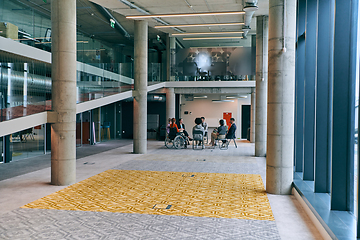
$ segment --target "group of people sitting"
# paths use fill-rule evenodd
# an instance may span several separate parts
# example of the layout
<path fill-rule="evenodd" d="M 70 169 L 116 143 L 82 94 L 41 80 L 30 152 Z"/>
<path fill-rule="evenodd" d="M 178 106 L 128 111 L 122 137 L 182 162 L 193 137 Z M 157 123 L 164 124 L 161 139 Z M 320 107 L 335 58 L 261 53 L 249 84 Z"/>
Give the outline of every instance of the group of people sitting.
<path fill-rule="evenodd" d="M 234 139 L 235 137 L 236 127 L 235 120 L 234 118 L 230 118 L 230 128 L 227 128 L 227 126 L 225 126 L 225 122 L 222 118 L 219 122 L 219 127 L 215 129 L 214 130 L 211 134 L 211 142 L 212 146 L 214 146 L 216 145 L 215 140 L 220 139 Z"/>
<path fill-rule="evenodd" d="M 234 139 L 235 137 L 236 128 L 235 119 L 231 117 L 230 122 L 230 128 L 224 124 L 226 123 L 222 118 L 219 122 L 219 127 L 215 129 L 211 134 L 211 145 L 214 146 L 216 145 L 215 140 L 220 139 Z M 171 139 L 175 138 L 176 134 L 182 133 L 191 141 L 194 139 L 190 138 L 188 133 L 185 129 L 185 126 L 181 117 L 179 120 L 179 127 L 176 123 L 176 118 L 168 118 L 168 124 L 166 129 L 168 134 Z M 196 139 L 203 139 L 203 137 L 207 137 L 208 133 L 208 126 L 205 121 L 205 117 L 195 118 L 195 125 L 192 130 L 193 136 Z M 200 145 L 203 140 L 199 140 L 199 145 Z M 201 134 L 203 136 L 196 136 Z"/>

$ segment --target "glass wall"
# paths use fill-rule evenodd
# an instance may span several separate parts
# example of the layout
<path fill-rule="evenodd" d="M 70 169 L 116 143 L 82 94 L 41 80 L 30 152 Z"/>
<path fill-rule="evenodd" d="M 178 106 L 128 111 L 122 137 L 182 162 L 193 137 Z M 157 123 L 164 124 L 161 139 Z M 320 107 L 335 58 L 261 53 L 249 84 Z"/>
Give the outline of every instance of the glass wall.
<path fill-rule="evenodd" d="M 11 63 L 4 61 L 0 61 L 0 107 L 1 111 L 0 116 L 0 121 L 3 121 L 41 112 L 46 110 L 50 110 L 51 106 L 50 100 L 51 94 L 50 65 L 32 62 L 30 63 Z"/>
<path fill-rule="evenodd" d="M 15 161 L 37 156 L 45 154 L 45 125 L 40 125 L 35 127 L 17 132 L 10 135 L 10 150 L 12 153 L 12 157 L 11 161 Z"/>
<path fill-rule="evenodd" d="M 221 47 L 216 48 L 198 48 L 178 49 L 174 59 L 176 59 L 171 72 L 176 81 L 238 81 L 255 80 L 256 53 L 255 48 L 249 47 L 235 47 L 231 48 Z"/>
<path fill-rule="evenodd" d="M 2 162 L 3 164 L 5 160 L 4 159 L 4 144 L 3 137 L 0 137 L 0 165 Z"/>

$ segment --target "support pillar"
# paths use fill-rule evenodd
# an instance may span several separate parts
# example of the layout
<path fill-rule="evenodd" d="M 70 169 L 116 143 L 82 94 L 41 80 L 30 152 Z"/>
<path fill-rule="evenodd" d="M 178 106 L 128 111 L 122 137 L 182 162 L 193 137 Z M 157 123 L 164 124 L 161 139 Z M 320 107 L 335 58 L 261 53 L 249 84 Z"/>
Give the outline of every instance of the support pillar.
<path fill-rule="evenodd" d="M 53 0 L 51 4 L 52 38 L 52 109 L 56 114 L 57 118 L 51 127 L 51 183 L 55 185 L 67 185 L 75 183 L 76 179 L 76 0 Z"/>
<path fill-rule="evenodd" d="M 306 0 L 299 0 L 297 10 L 297 38 L 296 61 L 296 67 L 295 90 L 295 134 L 294 141 L 295 172 L 303 172 L 304 148 L 304 109 L 304 82 L 305 78 L 304 74 L 305 70 L 305 30 L 306 8 Z"/>
<path fill-rule="evenodd" d="M 303 180 L 314 181 L 314 168 L 315 156 L 314 152 L 315 140 L 315 94 L 316 72 L 316 57 L 317 43 L 316 45 L 317 37 L 317 22 L 318 0 L 306 0 L 306 11 L 305 34 L 306 32 L 305 41 L 305 75 L 304 88 L 305 92 L 304 105 L 304 133 L 303 131 L 304 138 L 303 142 L 304 152 L 303 177 Z"/>
<path fill-rule="evenodd" d="M 134 106 L 133 131 L 133 152 L 137 154 L 145 154 L 147 150 L 147 97 L 148 57 L 148 22 L 143 20 L 135 20 L 134 39 Z"/>
<path fill-rule="evenodd" d="M 255 129 L 255 156 L 260 157 L 266 157 L 266 148 L 267 126 L 267 114 L 268 74 L 268 16 L 257 16 L 256 37 L 256 88 Z"/>
<path fill-rule="evenodd" d="M 253 89 L 251 95 L 251 110 L 250 119 L 251 117 L 250 124 L 251 122 L 250 131 L 250 142 L 253 143 L 255 142 L 255 130 L 256 132 L 255 125 L 255 114 L 256 94 L 255 89 Z"/>
<path fill-rule="evenodd" d="M 175 37 L 172 37 L 168 36 L 167 41 L 167 81 L 175 81 L 175 69 L 176 51 L 176 41 Z"/>
<path fill-rule="evenodd" d="M 354 205 L 354 179 L 354 146 L 355 124 L 355 94 L 357 58 L 357 41 L 358 19 L 358 0 L 345 0 L 341 1 L 335 1 L 335 25 L 334 46 L 333 85 L 332 116 L 333 120 L 332 125 L 332 139 L 331 178 L 331 210 L 346 211 L 354 211 Z"/>
<path fill-rule="evenodd" d="M 269 46 L 268 55 L 269 53 L 268 98 L 267 137 L 267 159 L 266 182 L 266 189 L 268 193 L 277 194 L 290 194 L 293 180 L 293 165 L 294 133 L 294 100 L 295 78 L 295 45 L 296 15 L 296 1 L 269 0 Z"/>
<path fill-rule="evenodd" d="M 171 118 L 175 118 L 176 113 L 175 108 L 175 95 L 174 88 L 167 88 L 166 91 L 166 124 L 168 124 L 168 119 Z"/>
<path fill-rule="evenodd" d="M 320 193 L 330 193 L 331 175 L 331 124 L 332 118 L 331 114 L 332 110 L 332 97 L 333 69 L 334 53 L 333 49 L 334 43 L 334 28 L 335 0 L 318 0 L 318 13 L 317 56 L 317 70 L 316 93 L 316 119 L 315 126 L 316 131 L 315 146 L 315 168 L 314 191 Z"/>

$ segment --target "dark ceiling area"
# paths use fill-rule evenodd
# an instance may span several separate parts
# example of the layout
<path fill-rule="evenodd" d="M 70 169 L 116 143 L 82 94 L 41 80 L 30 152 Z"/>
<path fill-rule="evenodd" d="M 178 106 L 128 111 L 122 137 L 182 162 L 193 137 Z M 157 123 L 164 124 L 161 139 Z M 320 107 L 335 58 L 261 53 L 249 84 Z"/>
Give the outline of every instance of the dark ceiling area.
<path fill-rule="evenodd" d="M 126 46 L 133 47 L 133 35 L 134 23 L 118 13 L 104 8 L 87 0 L 76 0 L 77 8 L 77 31 L 89 37 L 114 45 Z M 36 0 L 15 0 L 26 8 L 29 8 L 42 15 L 50 19 L 51 17 L 51 6 L 50 1 Z M 153 28 L 149 28 L 149 49 L 165 50 L 166 34 Z M 115 24 L 115 28 L 110 27 L 110 19 L 113 18 L 120 24 Z M 157 39 L 158 34 L 162 40 L 160 45 L 158 41 L 153 41 Z"/>

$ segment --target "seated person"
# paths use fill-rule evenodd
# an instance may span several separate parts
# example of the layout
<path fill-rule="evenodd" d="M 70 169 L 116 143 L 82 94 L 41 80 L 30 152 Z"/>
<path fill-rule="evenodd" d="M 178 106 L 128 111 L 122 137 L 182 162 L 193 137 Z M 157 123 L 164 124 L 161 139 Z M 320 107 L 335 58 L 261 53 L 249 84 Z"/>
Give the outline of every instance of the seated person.
<path fill-rule="evenodd" d="M 179 130 L 176 123 L 176 119 L 174 118 L 172 118 L 171 121 L 169 134 L 169 137 L 172 141 L 176 136 L 178 132 L 179 134 Z"/>
<path fill-rule="evenodd" d="M 205 117 L 201 117 L 202 123 L 203 128 L 204 126 L 204 136 L 207 136 L 208 132 L 208 125 L 205 121 Z"/>
<path fill-rule="evenodd" d="M 202 121 L 201 118 L 196 118 L 195 120 L 195 124 L 196 124 L 193 128 L 192 132 L 193 136 L 193 140 L 196 140 L 200 142 L 203 140 L 203 137 L 205 133 L 204 128 L 202 125 Z"/>
<path fill-rule="evenodd" d="M 226 139 L 233 139 L 237 138 L 235 136 L 236 128 L 237 128 L 235 123 L 235 119 L 233 118 L 231 118 L 230 121 L 230 125 L 231 125 L 229 129 L 227 134 L 226 135 Z"/>
<path fill-rule="evenodd" d="M 189 138 L 190 142 L 192 140 L 189 136 L 188 132 L 185 130 L 185 126 L 183 122 L 183 120 L 181 117 L 179 120 L 179 124 L 178 128 L 179 126 L 179 131 L 184 133 L 185 136 Z"/>
<path fill-rule="evenodd" d="M 222 118 L 219 122 L 220 126 L 211 133 L 211 143 L 213 147 L 215 144 L 215 139 L 225 139 L 226 131 L 226 127 L 224 125 L 224 121 Z"/>
<path fill-rule="evenodd" d="M 168 125 L 167 123 L 166 130 L 167 134 L 171 133 L 170 132 L 170 125 L 172 124 L 172 120 L 170 117 L 168 120 Z"/>

